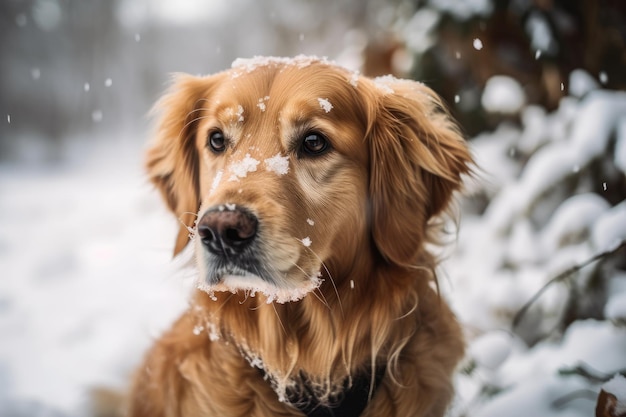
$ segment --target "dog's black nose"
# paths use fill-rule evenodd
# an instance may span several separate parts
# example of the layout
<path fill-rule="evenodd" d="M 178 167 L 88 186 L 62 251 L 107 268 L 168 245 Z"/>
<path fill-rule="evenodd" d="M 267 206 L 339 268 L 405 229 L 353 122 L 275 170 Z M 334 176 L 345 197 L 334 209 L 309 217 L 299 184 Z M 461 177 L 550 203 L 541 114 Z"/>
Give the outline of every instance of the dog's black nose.
<path fill-rule="evenodd" d="M 197 225 L 198 234 L 202 242 L 209 251 L 217 255 L 233 255 L 241 253 L 244 249 L 250 245 L 256 236 L 258 225 L 258 220 L 253 214 L 244 208 L 235 206 L 235 208 L 220 206 L 210 209 L 204 213 Z"/>

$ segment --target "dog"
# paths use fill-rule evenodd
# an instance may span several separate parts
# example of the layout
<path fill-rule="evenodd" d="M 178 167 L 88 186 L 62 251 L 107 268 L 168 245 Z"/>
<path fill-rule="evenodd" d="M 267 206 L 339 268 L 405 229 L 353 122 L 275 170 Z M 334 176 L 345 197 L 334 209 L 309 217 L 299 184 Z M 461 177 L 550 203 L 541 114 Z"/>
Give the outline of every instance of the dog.
<path fill-rule="evenodd" d="M 269 416 L 443 416 L 453 396 L 452 376 L 465 351 L 461 327 L 436 288 L 437 259 L 429 250 L 437 240 L 439 219 L 448 212 L 455 193 L 473 169 L 469 149 L 438 96 L 424 84 L 385 76 L 373 80 L 319 58 L 301 56 L 294 58 L 257 58 L 235 61 L 229 70 L 203 77 L 180 75 L 155 107 L 160 119 L 146 158 L 147 173 L 180 223 L 174 252 L 193 251 L 199 282 L 188 309 L 149 351 L 132 382 L 127 412 L 130 417 Z"/>

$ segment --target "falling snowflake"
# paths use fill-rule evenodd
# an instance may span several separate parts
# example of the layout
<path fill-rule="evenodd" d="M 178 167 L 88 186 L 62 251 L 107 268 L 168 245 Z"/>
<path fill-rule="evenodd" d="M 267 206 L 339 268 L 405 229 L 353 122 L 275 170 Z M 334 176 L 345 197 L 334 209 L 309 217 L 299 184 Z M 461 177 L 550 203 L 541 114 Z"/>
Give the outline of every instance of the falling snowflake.
<path fill-rule="evenodd" d="M 606 84 L 608 81 L 608 76 L 606 72 L 605 71 L 601 71 L 599 74 L 599 79 L 602 84 Z"/>

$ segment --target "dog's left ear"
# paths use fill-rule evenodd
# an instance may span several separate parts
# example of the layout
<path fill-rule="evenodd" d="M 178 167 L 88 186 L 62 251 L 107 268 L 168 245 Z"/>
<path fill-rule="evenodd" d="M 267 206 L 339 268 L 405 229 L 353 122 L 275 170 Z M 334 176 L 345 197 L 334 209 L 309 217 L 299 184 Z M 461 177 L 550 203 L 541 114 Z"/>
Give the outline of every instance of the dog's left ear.
<path fill-rule="evenodd" d="M 200 113 L 218 82 L 220 75 L 201 77 L 180 74 L 175 76 L 173 84 L 168 92 L 158 101 L 153 110 L 159 117 L 156 135 L 146 153 L 146 169 L 150 179 L 161 193 L 168 207 L 175 215 L 180 223 L 174 250 L 174 255 L 180 252 L 189 241 L 189 228 L 193 226 L 200 203 L 199 188 L 199 158 L 195 143 L 198 123 L 202 118 Z"/>
<path fill-rule="evenodd" d="M 376 88 L 377 106 L 370 126 L 369 141 L 371 162 L 370 177 L 370 195 L 372 207 L 372 230 L 374 242 L 384 258 L 397 265 L 408 265 L 414 262 L 424 241 L 428 221 L 446 209 L 450 202 L 453 192 L 461 188 L 462 175 L 470 173 L 471 155 L 462 136 L 437 95 L 427 87 L 414 81 L 391 79 L 378 79 Z"/>

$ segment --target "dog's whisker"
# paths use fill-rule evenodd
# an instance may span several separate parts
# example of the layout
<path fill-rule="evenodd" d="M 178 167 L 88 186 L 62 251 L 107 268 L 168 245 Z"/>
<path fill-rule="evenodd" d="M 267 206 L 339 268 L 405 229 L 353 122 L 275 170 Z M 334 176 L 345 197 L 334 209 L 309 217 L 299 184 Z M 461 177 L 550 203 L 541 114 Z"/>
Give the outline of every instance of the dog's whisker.
<path fill-rule="evenodd" d="M 190 234 L 190 238 L 191 238 L 195 237 L 196 232 L 196 228 L 195 223 L 193 227 L 186 224 L 182 218 L 183 217 L 179 217 L 178 219 L 179 223 L 185 227 Z M 184 214 L 188 214 L 186 213 L 181 213 Z"/>
<path fill-rule="evenodd" d="M 338 302 L 340 309 L 340 311 L 343 318 L 344 316 L 344 312 L 342 303 L 340 295 L 335 282 L 332 276 L 332 275 L 326 265 L 314 250 L 313 250 L 309 247 L 306 248 L 318 259 L 325 271 L 334 289 Z"/>
<path fill-rule="evenodd" d="M 244 291 L 244 299 L 240 301 L 239 302 L 240 305 L 243 305 L 248 299 L 250 295 L 250 291 L 252 290 L 246 289 Z"/>
<path fill-rule="evenodd" d="M 320 302 L 330 310 L 331 310 L 331 308 L 327 301 L 326 301 L 324 296 L 320 289 L 319 288 L 311 292 Z M 319 291 L 320 295 L 320 296 L 317 295 L 315 291 Z M 320 298 L 321 295 L 322 298 Z"/>
<path fill-rule="evenodd" d="M 200 108 L 196 108 L 188 112 L 185 116 L 185 120 L 191 115 L 197 112 L 204 111 L 209 111 L 210 109 L 202 107 L 198 107 Z"/>
<path fill-rule="evenodd" d="M 287 333 L 286 329 L 278 312 L 274 303 L 272 303 L 272 306 L 277 318 L 280 325 L 284 334 L 287 335 Z"/>
<path fill-rule="evenodd" d="M 186 128 L 195 122 L 208 118 L 210 116 L 199 116 L 187 122 L 180 130 L 178 134 L 178 137 L 180 137 L 183 132 L 184 132 Z"/>
<path fill-rule="evenodd" d="M 187 211 L 185 211 L 180 214 L 188 214 L 192 215 L 196 217 L 199 217 L 198 213 Z"/>
<path fill-rule="evenodd" d="M 208 103 L 209 102 L 211 101 L 207 98 L 201 97 L 203 98 L 198 98 L 195 103 L 196 106 L 198 103 L 203 101 Z"/>
<path fill-rule="evenodd" d="M 319 287 L 318 287 L 311 292 L 318 300 L 330 310 L 331 310 L 331 308 L 324 296 Z M 303 273 L 305 277 L 309 276 L 305 270 L 297 264 L 293 262 L 292 263 L 293 265 Z M 320 294 L 322 298 L 315 293 L 315 291 L 319 291 Z"/>

